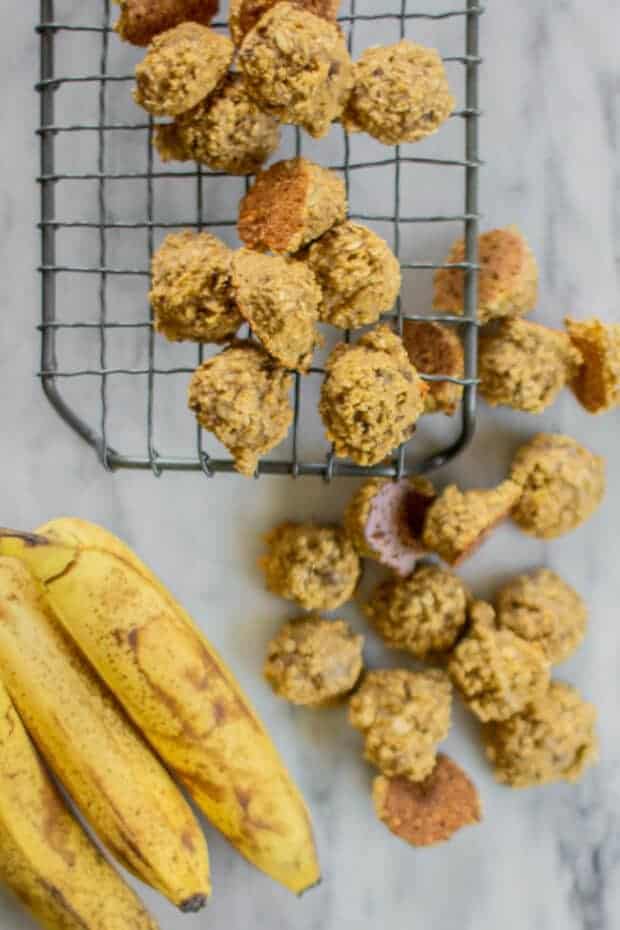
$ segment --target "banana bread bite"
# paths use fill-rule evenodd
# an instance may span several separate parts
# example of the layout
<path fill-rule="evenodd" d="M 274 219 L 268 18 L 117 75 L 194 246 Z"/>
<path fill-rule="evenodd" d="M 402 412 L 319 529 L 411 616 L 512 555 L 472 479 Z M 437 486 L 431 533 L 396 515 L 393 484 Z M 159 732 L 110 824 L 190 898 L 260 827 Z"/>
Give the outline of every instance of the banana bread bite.
<path fill-rule="evenodd" d="M 301 157 L 278 162 L 257 177 L 256 181 L 240 203 L 238 229 L 240 239 L 251 249 L 293 254 L 317 238 L 346 216 L 347 205 L 344 181 L 337 174 Z"/>
<path fill-rule="evenodd" d="M 348 221 L 335 226 L 313 243 L 305 254 L 305 260 L 316 276 L 323 291 L 323 299 L 320 313 L 322 322 L 343 328 L 356 328 L 378 321 L 381 314 L 390 310 L 398 297 L 401 285 L 400 265 L 385 240 L 363 225 Z"/>
<path fill-rule="evenodd" d="M 229 27 L 235 45 L 240 46 L 245 36 L 258 22 L 264 14 L 274 6 L 280 0 L 230 0 Z M 294 0 L 295 4 L 321 18 L 336 23 L 340 0 Z"/>
<path fill-rule="evenodd" d="M 462 580 L 452 573 L 433 564 L 420 564 L 408 578 L 390 578 L 382 582 L 374 589 L 364 607 L 364 613 L 388 647 L 405 650 L 420 659 L 452 649 L 466 624 L 468 592 Z"/>
<path fill-rule="evenodd" d="M 548 434 L 540 433 L 519 449 L 512 465 L 511 478 L 522 487 L 522 493 L 512 513 L 512 517 L 523 531 L 533 536 L 544 539 L 556 538 L 572 531 L 588 519 L 601 503 L 605 492 L 605 463 L 603 458 L 595 455 L 570 437 L 558 434 Z"/>
<path fill-rule="evenodd" d="M 139 46 L 147 46 L 155 36 L 185 22 L 193 22 L 207 27 L 218 11 L 218 0 L 118 0 L 121 8 L 120 18 L 114 27 L 123 40 Z"/>
<path fill-rule="evenodd" d="M 240 176 L 256 173 L 280 144 L 280 129 L 277 121 L 262 111 L 247 93 L 241 75 L 229 73 L 213 93 L 195 107 L 179 116 L 174 122 L 156 127 L 154 137 L 154 144 L 162 160 L 195 161 L 208 167 L 212 170 Z"/>
<path fill-rule="evenodd" d="M 280 122 L 300 125 L 312 136 L 319 138 L 327 134 L 333 121 L 341 115 L 353 83 L 353 68 L 343 35 L 337 26 L 292 3 L 282 2 L 269 9 L 243 39 L 239 54 L 239 65 L 250 93 L 264 110 L 277 118 Z"/>
<path fill-rule="evenodd" d="M 353 634 L 347 623 L 341 620 L 329 620 L 316 616 L 289 622 L 283 626 L 269 644 L 264 669 L 264 675 L 276 694 L 294 704 L 312 707 L 319 707 L 329 705 L 350 692 L 358 681 L 363 667 L 363 636 Z"/>
<path fill-rule="evenodd" d="M 357 550 L 362 556 L 373 559 L 390 568 L 399 576 L 406 577 L 413 571 L 417 557 L 424 549 L 421 540 L 422 529 L 426 513 L 437 494 L 428 478 L 414 477 L 395 481 L 379 478 L 371 478 L 359 488 L 347 506 L 344 518 L 345 527 Z"/>
<path fill-rule="evenodd" d="M 200 366 L 192 377 L 189 390 L 189 405 L 201 426 L 214 434 L 234 457 L 236 470 L 250 478 L 254 473 L 260 457 L 280 443 L 287 434 L 293 417 L 289 396 L 292 385 L 292 376 L 274 362 L 262 348 L 249 342 L 243 342 L 226 349 Z"/>
<path fill-rule="evenodd" d="M 343 529 L 335 526 L 320 526 L 312 524 L 284 523 L 274 528 L 266 537 L 267 553 L 261 560 L 260 565 L 265 576 L 267 589 L 278 596 L 294 601 L 306 610 L 333 610 L 347 602 L 352 596 L 357 586 L 361 573 L 361 565 L 358 555 Z"/>
<path fill-rule="evenodd" d="M 426 516 L 422 540 L 427 549 L 436 553 L 450 565 L 458 565 L 476 551 L 495 527 L 504 520 L 516 505 L 521 495 L 521 486 L 514 481 L 506 480 L 496 488 L 462 491 L 455 485 L 448 486 L 431 506 Z"/>
<path fill-rule="evenodd" d="M 461 828 L 478 823 L 482 818 L 481 803 L 476 787 L 464 771 L 449 756 L 439 753 L 433 771 L 422 782 L 414 782 L 402 777 L 388 778 L 382 775 L 376 777 L 373 783 L 373 799 L 376 815 L 392 833 L 416 847 L 432 846 L 448 840 Z"/>
<path fill-rule="evenodd" d="M 483 731 L 487 756 L 494 767 L 497 780 L 516 789 L 561 781 L 577 782 L 587 768 L 598 760 L 598 742 L 595 730 L 596 711 L 593 705 L 584 701 L 575 689 L 561 681 L 552 681 L 547 690 L 521 712 L 507 720 L 488 725 Z"/>
<path fill-rule="evenodd" d="M 185 22 L 155 37 L 151 43 L 144 60 L 136 66 L 136 86 L 134 98 L 144 109 L 155 115 L 176 116 L 194 107 L 210 94 L 224 77 L 232 61 L 234 47 L 229 39 L 204 26 L 191 22 Z"/>
<path fill-rule="evenodd" d="M 478 321 L 482 323 L 505 317 L 520 317 L 532 311 L 536 304 L 538 289 L 538 271 L 536 261 L 525 239 L 515 225 L 489 231 L 479 236 Z M 435 271 L 433 308 L 440 312 L 462 314 L 464 307 L 464 270 L 457 268 L 444 267 Z M 446 264 L 457 264 L 465 261 L 465 239 L 459 239 L 453 245 L 446 259 Z"/>
<path fill-rule="evenodd" d="M 515 635 L 511 630 L 497 628 L 493 607 L 483 602 L 475 602 L 470 609 L 471 628 L 455 649 L 448 665 L 448 670 L 453 682 L 461 693 L 466 704 L 481 721 L 506 720 L 543 695 L 549 684 L 549 665 L 541 649 Z"/>
<path fill-rule="evenodd" d="M 566 334 L 536 323 L 520 319 L 504 319 L 497 329 L 481 336 L 479 348 L 480 395 L 492 406 L 505 405 L 524 412 L 541 413 L 554 402 L 562 388 L 577 375 L 582 357 Z"/>
<path fill-rule="evenodd" d="M 495 600 L 498 626 L 512 630 L 519 637 L 540 646 L 551 664 L 557 664 L 568 658 L 581 642 L 585 634 L 587 619 L 587 608 L 582 598 L 572 587 L 553 571 L 542 568 L 531 573 L 519 575 L 512 579 L 497 592 Z"/>
<path fill-rule="evenodd" d="M 149 296 L 154 316 L 155 329 L 171 341 L 226 342 L 236 334 L 243 321 L 233 299 L 231 273 L 233 253 L 222 241 L 210 234 L 186 231 L 168 235 L 154 255 L 152 262 L 152 284 Z"/>
<path fill-rule="evenodd" d="M 386 326 L 381 326 L 363 335 L 355 345 L 339 343 L 330 355 L 326 365 L 326 374 L 321 390 L 320 413 L 326 429 L 327 438 L 334 443 L 336 454 L 350 458 L 359 465 L 371 465 L 382 461 L 392 450 L 411 436 L 415 423 L 423 412 L 427 389 L 410 362 L 400 339 Z"/>
<path fill-rule="evenodd" d="M 422 321 L 404 320 L 403 325 L 403 341 L 411 362 L 422 375 L 445 375 L 455 378 L 464 378 L 464 354 L 461 339 L 453 326 L 449 326 L 432 321 Z M 450 416 L 454 414 L 458 408 L 463 394 L 463 386 L 447 381 L 427 382 L 428 388 L 426 398 L 425 413 L 441 412 Z"/>
<path fill-rule="evenodd" d="M 588 320 L 578 321 L 567 318 L 565 322 L 570 339 L 582 357 L 582 364 L 572 381 L 571 387 L 578 400 L 587 411 L 596 414 L 604 412 L 620 405 L 620 324 L 605 324 L 595 318 Z"/>
<path fill-rule="evenodd" d="M 434 133 L 449 117 L 455 105 L 441 57 L 437 51 L 404 39 L 394 45 L 371 47 L 365 51 L 354 67 L 354 83 L 342 123 L 348 131 L 365 131 L 383 144 L 392 145 L 418 141 Z"/>
<path fill-rule="evenodd" d="M 351 725 L 364 735 L 364 757 L 387 776 L 404 776 L 413 781 L 423 781 L 435 767 L 437 746 L 447 735 L 450 725 L 452 692 L 448 675 L 438 670 L 418 672 L 396 669 L 369 671 L 349 703 L 349 718 Z"/>
<path fill-rule="evenodd" d="M 282 257 L 264 255 L 245 248 L 235 253 L 232 264 L 232 279 L 234 296 L 239 310 L 269 353 L 283 365 L 288 368 L 306 371 L 310 366 L 315 347 L 321 344 L 321 337 L 316 326 L 321 298 L 320 289 L 311 271 L 301 263 L 289 261 Z"/>

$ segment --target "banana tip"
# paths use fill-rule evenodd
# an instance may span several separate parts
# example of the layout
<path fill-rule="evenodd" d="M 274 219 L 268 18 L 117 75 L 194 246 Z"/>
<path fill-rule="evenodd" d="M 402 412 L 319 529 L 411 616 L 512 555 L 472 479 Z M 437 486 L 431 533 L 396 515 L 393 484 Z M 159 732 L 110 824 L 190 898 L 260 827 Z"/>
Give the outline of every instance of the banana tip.
<path fill-rule="evenodd" d="M 310 885 L 300 891 L 297 895 L 298 899 L 300 899 L 305 896 L 309 892 L 310 892 L 317 888 L 321 885 L 323 881 L 323 877 L 319 876 L 317 880 Z"/>
<path fill-rule="evenodd" d="M 207 896 L 203 894 L 196 894 L 182 902 L 179 906 L 179 909 L 184 913 L 195 913 L 203 909 L 207 903 Z"/>

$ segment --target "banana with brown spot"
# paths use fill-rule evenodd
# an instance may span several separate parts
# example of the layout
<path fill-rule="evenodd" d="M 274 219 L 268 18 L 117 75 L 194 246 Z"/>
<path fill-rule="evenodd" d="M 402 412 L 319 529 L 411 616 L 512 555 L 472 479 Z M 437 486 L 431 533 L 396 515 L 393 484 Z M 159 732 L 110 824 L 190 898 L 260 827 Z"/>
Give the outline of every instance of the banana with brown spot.
<path fill-rule="evenodd" d="M 0 683 L 0 878 L 47 930 L 158 930 L 157 924 L 149 915 L 137 897 L 100 853 L 68 809 L 43 766 L 4 687 Z"/>
<path fill-rule="evenodd" d="M 45 524 L 35 537 L 0 530 L 0 550 L 15 554 L 24 560 L 45 586 L 46 593 L 63 625 L 115 694 L 143 733 L 211 820 L 249 861 L 296 893 L 318 882 L 319 871 L 311 824 L 303 798 L 288 774 L 267 733 L 229 670 L 172 595 L 126 545 L 106 531 L 85 521 L 67 518 Z"/>
<path fill-rule="evenodd" d="M 41 753 L 106 846 L 128 870 L 162 893 L 185 912 L 203 907 L 210 892 L 209 868 L 206 842 L 193 813 L 174 782 L 101 681 L 79 653 L 58 622 L 40 586 L 22 562 L 14 558 L 0 557 L 0 677 Z"/>

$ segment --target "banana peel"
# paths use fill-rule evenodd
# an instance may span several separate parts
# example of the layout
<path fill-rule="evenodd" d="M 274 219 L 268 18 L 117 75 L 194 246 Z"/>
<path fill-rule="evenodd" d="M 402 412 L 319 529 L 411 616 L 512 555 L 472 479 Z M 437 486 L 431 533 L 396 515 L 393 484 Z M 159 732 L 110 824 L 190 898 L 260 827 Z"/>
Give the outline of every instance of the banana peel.
<path fill-rule="evenodd" d="M 210 889 L 208 854 L 205 840 L 196 818 L 174 782 L 102 682 L 84 660 L 51 611 L 39 584 L 20 559 L 0 557 L 0 677 L 30 734 L 53 771 L 64 784 L 75 803 L 112 853 L 127 869 L 166 896 L 183 911 L 194 911 L 205 905 Z"/>
<path fill-rule="evenodd" d="M 71 813 L 52 782 L 27 734 L 17 711 L 4 687 L 0 683 L 0 878 L 14 893 L 35 918 L 48 930 L 158 930 L 158 926 L 129 887 L 100 853 Z"/>
<path fill-rule="evenodd" d="M 252 864 L 297 894 L 319 882 L 320 874 L 310 818 L 304 800 L 286 770 L 262 723 L 227 667 L 171 593 L 126 545 L 102 528 L 78 519 L 64 518 L 43 525 L 34 535 L 0 529 L 0 552 L 20 557 L 43 585 L 46 595 L 64 628 L 123 705 L 131 718 L 211 821 Z"/>

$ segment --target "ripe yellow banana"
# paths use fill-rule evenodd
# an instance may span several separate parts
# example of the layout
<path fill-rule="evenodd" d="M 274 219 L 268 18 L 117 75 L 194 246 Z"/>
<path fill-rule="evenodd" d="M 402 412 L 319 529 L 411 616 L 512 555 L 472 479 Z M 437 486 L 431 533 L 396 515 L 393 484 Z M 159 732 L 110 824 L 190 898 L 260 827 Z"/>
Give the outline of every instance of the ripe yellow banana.
<path fill-rule="evenodd" d="M 156 922 L 150 917 L 137 897 L 95 847 L 64 803 L 43 766 L 4 687 L 0 683 L 0 878 L 17 896 L 28 910 L 49 930 L 158 930 Z"/>
<path fill-rule="evenodd" d="M 0 530 L 0 550 L 20 556 L 45 586 L 46 593 L 63 625 L 115 694 L 143 733 L 212 821 L 250 862 L 293 891 L 300 892 L 318 882 L 319 870 L 311 825 L 304 800 L 288 774 L 265 729 L 226 666 L 167 589 L 120 540 L 98 527 L 80 520 L 64 519 L 49 523 L 32 536 Z"/>
<path fill-rule="evenodd" d="M 210 891 L 207 845 L 193 813 L 173 781 L 56 620 L 36 579 L 20 560 L 0 556 L 0 676 L 26 727 L 46 760 L 107 847 L 123 865 L 184 910 L 195 910 L 203 906 Z"/>

